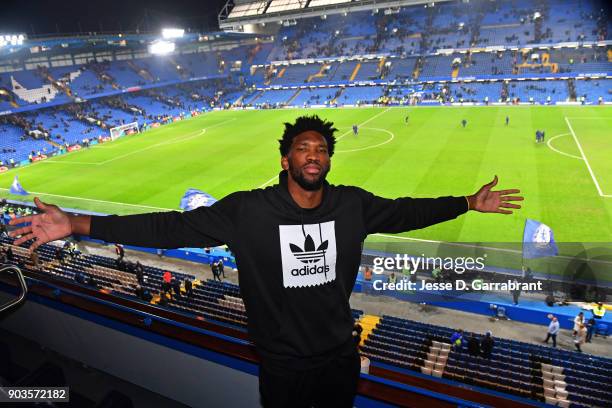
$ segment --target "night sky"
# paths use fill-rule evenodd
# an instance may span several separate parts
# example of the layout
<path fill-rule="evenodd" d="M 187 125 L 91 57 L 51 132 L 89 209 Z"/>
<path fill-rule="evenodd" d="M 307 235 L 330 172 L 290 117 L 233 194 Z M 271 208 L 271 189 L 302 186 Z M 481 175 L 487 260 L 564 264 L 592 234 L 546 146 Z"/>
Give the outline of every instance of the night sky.
<path fill-rule="evenodd" d="M 87 0 L 76 1 L 72 0 L 49 1 L 37 0 L 1 0 L 0 5 L 0 33 L 25 33 L 29 36 L 60 33 L 67 34 L 82 32 L 123 32 L 139 30 L 144 31 L 159 31 L 162 26 L 178 26 L 182 28 L 205 32 L 218 30 L 217 16 L 227 1 L 223 0 L 125 0 L 121 1 Z"/>

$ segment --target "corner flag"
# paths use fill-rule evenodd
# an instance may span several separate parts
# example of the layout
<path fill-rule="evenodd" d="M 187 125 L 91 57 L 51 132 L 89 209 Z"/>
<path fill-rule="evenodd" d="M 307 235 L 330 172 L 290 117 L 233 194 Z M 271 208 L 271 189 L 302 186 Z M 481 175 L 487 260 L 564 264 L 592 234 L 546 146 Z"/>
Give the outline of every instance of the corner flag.
<path fill-rule="evenodd" d="M 527 219 L 525 223 L 523 238 L 523 258 L 527 259 L 559 255 L 558 254 L 558 248 L 554 240 L 553 232 L 550 227 L 535 220 Z"/>
<path fill-rule="evenodd" d="M 21 185 L 18 179 L 19 178 L 16 174 L 10 188 L 10 193 L 20 195 L 27 195 L 29 194 Z"/>

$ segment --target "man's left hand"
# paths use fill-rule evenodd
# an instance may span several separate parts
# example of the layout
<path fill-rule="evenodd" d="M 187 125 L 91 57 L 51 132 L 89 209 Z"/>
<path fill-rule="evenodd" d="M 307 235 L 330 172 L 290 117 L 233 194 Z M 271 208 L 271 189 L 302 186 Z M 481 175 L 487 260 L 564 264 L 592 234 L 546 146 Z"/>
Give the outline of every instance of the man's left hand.
<path fill-rule="evenodd" d="M 481 212 L 492 213 L 511 214 L 514 212 L 507 209 L 520 209 L 522 205 L 511 203 L 514 201 L 523 201 L 525 197 L 512 195 L 521 192 L 517 189 L 512 189 L 497 191 L 490 191 L 498 182 L 498 178 L 496 175 L 491 183 L 489 183 L 480 188 L 478 192 L 473 195 L 466 197 L 469 204 L 469 209 Z"/>

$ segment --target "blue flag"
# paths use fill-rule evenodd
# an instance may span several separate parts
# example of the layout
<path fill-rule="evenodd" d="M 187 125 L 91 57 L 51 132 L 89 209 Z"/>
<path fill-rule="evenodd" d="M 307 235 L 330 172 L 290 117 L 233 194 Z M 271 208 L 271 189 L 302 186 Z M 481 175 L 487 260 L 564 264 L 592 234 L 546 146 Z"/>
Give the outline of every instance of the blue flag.
<path fill-rule="evenodd" d="M 180 207 L 182 210 L 189 211 L 199 207 L 206 206 L 210 206 L 216 202 L 217 200 L 207 193 L 200 190 L 191 188 L 186 191 L 183 197 L 180 202 Z"/>
<path fill-rule="evenodd" d="M 554 240 L 553 232 L 550 227 L 535 220 L 527 219 L 525 223 L 523 239 L 523 258 L 527 259 L 559 255 L 558 254 L 558 248 Z"/>
<path fill-rule="evenodd" d="M 10 188 L 10 193 L 20 195 L 27 195 L 29 194 L 21 185 L 18 179 L 19 178 L 16 174 Z"/>

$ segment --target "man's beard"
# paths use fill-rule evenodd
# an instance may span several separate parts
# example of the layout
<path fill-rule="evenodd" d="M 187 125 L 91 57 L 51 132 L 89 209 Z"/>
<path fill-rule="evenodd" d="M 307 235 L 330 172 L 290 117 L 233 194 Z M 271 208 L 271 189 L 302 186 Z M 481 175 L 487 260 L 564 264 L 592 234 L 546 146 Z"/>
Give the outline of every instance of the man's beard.
<path fill-rule="evenodd" d="M 295 167 L 289 162 L 289 171 L 292 177 L 297 183 L 302 188 L 307 191 L 316 191 L 320 189 L 323 185 L 325 181 L 327 175 L 330 169 L 330 166 L 327 167 L 321 166 L 321 172 L 317 180 L 310 181 L 305 178 L 301 168 Z"/>

